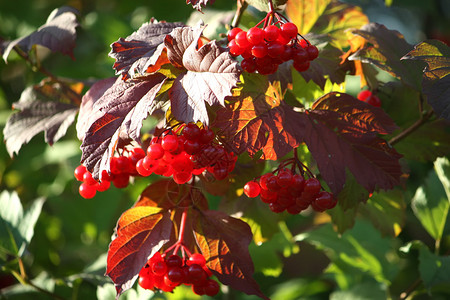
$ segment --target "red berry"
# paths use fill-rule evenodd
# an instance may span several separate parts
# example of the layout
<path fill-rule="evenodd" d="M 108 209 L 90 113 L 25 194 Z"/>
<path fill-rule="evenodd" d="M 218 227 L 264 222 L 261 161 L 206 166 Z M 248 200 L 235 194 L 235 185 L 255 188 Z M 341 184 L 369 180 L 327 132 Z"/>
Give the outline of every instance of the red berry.
<path fill-rule="evenodd" d="M 205 266 L 206 262 L 205 258 L 202 254 L 198 253 L 195 253 L 190 256 L 188 261 L 187 264 L 189 265 L 196 264 L 202 267 Z"/>
<path fill-rule="evenodd" d="M 154 287 L 154 282 L 153 277 L 149 276 L 145 276 L 147 277 L 139 277 L 138 284 L 144 289 L 153 290 L 155 286 Z"/>
<path fill-rule="evenodd" d="M 280 57 L 281 59 L 281 56 L 285 50 L 285 45 L 284 45 L 277 41 L 275 41 L 270 43 L 269 43 L 267 47 L 267 55 L 273 58 L 277 58 Z"/>
<path fill-rule="evenodd" d="M 369 90 L 364 90 L 360 92 L 357 96 L 358 99 L 362 101 L 366 101 L 367 100 L 372 96 L 372 92 Z"/>
<path fill-rule="evenodd" d="M 251 45 L 249 41 L 247 39 L 247 32 L 245 31 L 241 31 L 236 35 L 235 40 L 237 45 L 243 49 L 249 48 Z"/>
<path fill-rule="evenodd" d="M 299 72 L 303 72 L 308 70 L 310 66 L 310 62 L 309 61 L 305 61 L 307 62 L 299 63 L 294 62 L 293 67 Z"/>
<path fill-rule="evenodd" d="M 123 188 L 127 187 L 129 183 L 130 177 L 128 174 L 124 173 L 116 175 L 112 181 L 114 186 L 117 188 Z"/>
<path fill-rule="evenodd" d="M 236 28 L 231 29 L 227 34 L 228 41 L 234 40 L 236 36 L 236 34 L 240 32 L 241 30 L 242 32 L 242 29 L 238 27 L 234 27 Z"/>
<path fill-rule="evenodd" d="M 258 196 L 260 193 L 261 189 L 259 184 L 255 181 L 251 181 L 247 183 L 246 183 L 244 187 L 244 191 L 245 195 L 250 198 L 254 198 Z"/>
<path fill-rule="evenodd" d="M 207 128 L 203 128 L 200 133 L 199 142 L 202 144 L 207 144 L 211 142 L 214 138 L 215 134 L 211 129 Z"/>
<path fill-rule="evenodd" d="M 176 285 L 179 285 L 184 279 L 184 272 L 181 267 L 171 267 L 173 268 L 169 268 L 166 275 L 169 280 Z M 168 285 L 170 285 L 169 283 Z"/>
<path fill-rule="evenodd" d="M 151 169 L 147 169 L 145 166 L 144 161 L 146 157 L 144 159 L 140 159 L 137 163 L 136 165 L 136 169 L 139 175 L 143 176 L 144 177 L 150 176 L 153 172 Z"/>
<path fill-rule="evenodd" d="M 239 46 L 236 42 L 234 39 L 230 41 L 227 46 L 229 48 L 230 54 L 234 56 L 238 56 L 244 53 L 245 49 Z"/>
<path fill-rule="evenodd" d="M 292 58 L 294 61 L 294 63 L 301 64 L 309 61 L 309 59 L 308 54 L 306 50 L 302 48 L 296 48 L 294 51 Z"/>
<path fill-rule="evenodd" d="M 226 178 L 228 174 L 228 170 L 229 169 L 218 166 L 215 166 L 213 169 L 213 173 L 214 177 L 218 180 L 222 180 Z"/>
<path fill-rule="evenodd" d="M 249 59 L 244 59 L 241 63 L 241 65 L 242 69 L 249 73 L 254 73 L 256 71 L 257 67 L 257 66 L 253 58 Z"/>
<path fill-rule="evenodd" d="M 293 181 L 293 176 L 291 171 L 287 169 L 283 169 L 285 170 L 280 170 L 276 178 L 277 178 L 277 183 L 280 187 L 285 188 L 289 187 L 292 185 Z"/>
<path fill-rule="evenodd" d="M 313 204 L 324 209 L 330 209 L 336 206 L 337 202 L 336 198 L 330 193 L 325 191 L 320 191 L 313 202 Z"/>
<path fill-rule="evenodd" d="M 173 135 L 169 134 L 171 135 L 166 135 L 162 140 L 161 145 L 164 150 L 170 152 L 174 152 L 177 150 L 178 146 L 178 137 L 175 135 Z"/>
<path fill-rule="evenodd" d="M 86 199 L 90 199 L 94 197 L 96 193 L 96 188 L 95 186 L 84 183 L 82 183 L 79 187 L 79 195 Z"/>
<path fill-rule="evenodd" d="M 375 107 L 381 107 L 381 102 L 379 98 L 375 95 L 372 95 L 367 101 L 367 103 Z"/>
<path fill-rule="evenodd" d="M 280 59 L 283 61 L 287 61 L 291 60 L 294 53 L 295 52 L 293 48 L 287 45 L 284 45 L 284 49 L 280 56 Z"/>
<path fill-rule="evenodd" d="M 83 176 L 87 171 L 86 167 L 83 165 L 79 165 L 74 171 L 74 175 L 76 179 L 76 180 L 81 181 L 83 181 Z"/>
<path fill-rule="evenodd" d="M 259 184 L 262 190 L 263 189 L 268 190 L 269 188 L 267 186 L 267 181 L 269 177 L 273 176 L 273 174 L 271 173 L 267 173 L 263 175 L 262 175 L 259 180 Z"/>
<path fill-rule="evenodd" d="M 268 177 L 266 183 L 267 188 L 272 191 L 277 191 L 281 188 L 280 187 L 277 182 L 277 178 L 276 176 L 272 174 L 272 176 Z"/>
<path fill-rule="evenodd" d="M 275 202 L 273 203 L 269 203 L 269 206 L 270 210 L 274 212 L 275 213 L 280 213 L 284 211 L 285 209 L 285 207 Z"/>
<path fill-rule="evenodd" d="M 219 293 L 220 288 L 219 284 L 214 280 L 212 279 L 208 279 L 205 285 L 204 290 L 205 294 L 212 297 L 213 296 L 214 296 Z"/>
<path fill-rule="evenodd" d="M 258 73 L 262 74 L 263 75 L 267 75 L 272 74 L 276 72 L 278 68 L 278 64 L 272 63 L 272 62 L 265 65 L 258 65 L 257 69 Z"/>
<path fill-rule="evenodd" d="M 268 25 L 264 30 L 264 39 L 268 41 L 274 41 L 278 39 L 280 32 L 280 30 L 277 26 L 273 25 Z"/>
<path fill-rule="evenodd" d="M 266 56 L 267 54 L 267 47 L 263 42 L 262 44 L 254 45 L 251 50 L 251 52 L 254 57 L 261 58 Z"/>
<path fill-rule="evenodd" d="M 167 257 L 166 256 L 165 261 L 166 263 L 169 268 L 174 267 L 181 267 L 182 265 L 182 258 L 180 256 L 176 255 L 171 255 Z"/>
<path fill-rule="evenodd" d="M 192 175 L 194 175 L 190 172 L 174 172 L 172 176 L 173 176 L 173 180 L 178 184 L 182 184 L 186 183 L 192 179 Z M 168 175 L 167 177 L 169 177 Z"/>
<path fill-rule="evenodd" d="M 311 195 L 315 195 L 320 192 L 321 186 L 320 182 L 318 179 L 314 178 L 308 178 L 310 179 L 306 180 L 303 192 Z"/>
<path fill-rule="evenodd" d="M 200 296 L 205 295 L 205 286 L 203 285 L 192 285 L 192 291 L 196 294 Z"/>
<path fill-rule="evenodd" d="M 117 157 L 112 157 L 110 163 L 110 167 L 111 173 L 116 175 L 124 173 L 128 173 L 130 169 L 130 162 L 128 158 L 128 157 L 123 156 L 119 156 Z"/>
<path fill-rule="evenodd" d="M 246 36 L 247 36 L 247 40 L 251 43 L 249 44 L 256 45 L 262 43 L 264 39 L 264 32 L 261 28 L 255 27 L 253 27 L 249 29 Z"/>
<path fill-rule="evenodd" d="M 318 48 L 314 45 L 309 45 L 306 49 L 308 54 L 309 60 L 313 60 L 317 58 L 319 54 Z"/>
<path fill-rule="evenodd" d="M 193 123 L 188 123 L 184 128 L 182 133 L 184 137 L 186 137 L 187 140 L 198 140 L 198 139 L 200 135 L 200 129 L 197 125 Z"/>
<path fill-rule="evenodd" d="M 276 202 L 278 197 L 278 193 L 275 191 L 268 190 L 264 189 L 261 189 L 260 193 L 260 197 L 263 202 L 266 203 L 271 203 Z"/>
<path fill-rule="evenodd" d="M 83 176 L 83 182 L 89 185 L 93 185 L 97 184 L 97 182 L 92 176 L 90 172 L 85 172 Z"/>
<path fill-rule="evenodd" d="M 284 24 L 280 27 L 281 35 L 285 38 L 290 40 L 296 37 L 298 33 L 298 29 L 296 25 L 293 23 L 289 22 Z"/>
<path fill-rule="evenodd" d="M 168 268 L 165 262 L 161 260 L 162 261 L 157 261 L 151 264 L 150 268 L 153 273 L 154 274 L 158 276 L 162 276 L 166 274 Z"/>
<path fill-rule="evenodd" d="M 199 285 L 202 284 L 206 281 L 208 276 L 207 275 L 205 271 L 200 265 L 196 264 L 193 264 L 188 267 L 189 280 L 195 285 Z"/>
<path fill-rule="evenodd" d="M 132 164 L 135 165 L 136 165 L 138 161 L 146 156 L 145 151 L 141 148 L 137 148 L 137 147 L 132 149 L 131 154 L 129 158 Z"/>
<path fill-rule="evenodd" d="M 305 181 L 304 177 L 300 174 L 296 174 L 293 176 L 293 180 L 291 188 L 294 193 L 300 195 L 303 191 L 305 185 Z"/>
<path fill-rule="evenodd" d="M 295 215 L 300 213 L 300 212 L 305 209 L 297 205 L 292 205 L 288 207 L 287 210 L 288 213 L 291 214 Z"/>
<path fill-rule="evenodd" d="M 154 143 L 156 144 L 151 144 L 147 149 L 147 156 L 151 159 L 155 160 L 160 159 L 162 158 L 165 152 L 160 143 Z"/>
<path fill-rule="evenodd" d="M 102 181 L 97 183 L 95 187 L 98 192 L 102 192 L 108 190 L 110 188 L 111 182 L 106 180 L 102 180 Z"/>

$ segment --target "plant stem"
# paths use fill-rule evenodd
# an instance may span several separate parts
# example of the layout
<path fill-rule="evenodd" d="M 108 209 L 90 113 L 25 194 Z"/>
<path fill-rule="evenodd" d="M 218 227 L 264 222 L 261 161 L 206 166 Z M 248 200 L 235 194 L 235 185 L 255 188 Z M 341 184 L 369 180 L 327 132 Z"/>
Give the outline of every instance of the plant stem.
<path fill-rule="evenodd" d="M 38 63 L 33 63 L 28 55 L 21 49 L 17 46 L 15 46 L 14 49 L 17 54 L 32 65 L 32 70 L 36 72 L 38 71 L 39 72 L 45 75 L 51 79 L 52 81 L 56 82 L 61 85 L 62 89 L 69 94 L 70 94 L 71 97 L 69 97 L 73 103 L 73 104 L 80 105 L 81 103 L 81 97 L 79 94 L 72 90 L 72 88 L 58 78 L 40 64 Z"/>
<path fill-rule="evenodd" d="M 243 13 L 248 6 L 248 3 L 243 0 L 237 0 L 237 7 L 236 12 L 234 16 L 231 24 L 231 28 L 238 27 L 243 14 Z"/>
<path fill-rule="evenodd" d="M 393 145 L 397 143 L 403 139 L 416 130 L 425 123 L 434 113 L 431 109 L 425 113 L 422 117 L 409 127 L 404 130 L 394 137 L 389 141 L 389 144 Z"/>

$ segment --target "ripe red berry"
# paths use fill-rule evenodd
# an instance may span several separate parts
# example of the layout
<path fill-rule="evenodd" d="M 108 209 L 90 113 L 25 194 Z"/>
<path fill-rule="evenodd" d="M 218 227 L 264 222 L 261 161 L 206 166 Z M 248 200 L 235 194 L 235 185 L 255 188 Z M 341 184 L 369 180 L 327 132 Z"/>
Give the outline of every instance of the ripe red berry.
<path fill-rule="evenodd" d="M 251 47 L 251 45 L 247 38 L 247 32 L 245 31 L 241 31 L 236 35 L 235 39 L 236 43 L 240 47 L 244 49 Z"/>
<path fill-rule="evenodd" d="M 308 54 L 309 60 L 313 60 L 317 58 L 319 54 L 319 52 L 318 48 L 314 45 L 309 45 L 306 49 L 306 50 Z"/>
<path fill-rule="evenodd" d="M 303 192 L 311 195 L 315 195 L 320 192 L 321 186 L 320 182 L 318 179 L 314 178 L 308 178 L 310 179 L 306 180 Z"/>
<path fill-rule="evenodd" d="M 367 103 L 375 107 L 381 107 L 381 100 L 377 97 L 379 96 L 373 95 L 368 99 Z"/>
<path fill-rule="evenodd" d="M 188 123 L 184 128 L 182 133 L 184 137 L 188 140 L 195 140 L 195 141 L 199 138 L 200 134 L 200 129 L 197 125 L 193 123 Z"/>
<path fill-rule="evenodd" d="M 262 201 L 265 203 L 271 203 L 276 202 L 278 197 L 278 193 L 275 191 L 268 190 L 264 189 L 261 189 L 260 194 L 261 201 Z"/>
<path fill-rule="evenodd" d="M 299 72 L 303 72 L 308 70 L 310 66 L 310 62 L 308 61 L 301 63 L 297 63 L 294 61 L 293 67 Z"/>
<path fill-rule="evenodd" d="M 285 45 L 284 45 L 277 41 L 273 41 L 275 42 L 270 42 L 267 46 L 267 55 L 273 58 L 277 58 L 280 57 L 280 59 L 282 55 L 285 50 Z"/>
<path fill-rule="evenodd" d="M 160 159 L 163 157 L 164 153 L 165 152 L 160 143 L 153 143 L 155 144 L 151 144 L 147 149 L 147 156 L 151 159 L 155 160 Z"/>
<path fill-rule="evenodd" d="M 135 165 L 136 165 L 138 161 L 146 156 L 145 151 L 141 148 L 136 148 L 138 147 L 131 149 L 131 154 L 129 158 L 132 164 Z"/>
<path fill-rule="evenodd" d="M 292 58 L 294 62 L 294 64 L 301 64 L 309 61 L 309 59 L 308 54 L 306 50 L 302 48 L 296 48 L 293 53 Z"/>
<path fill-rule="evenodd" d="M 154 285 L 154 280 L 152 276 L 146 276 L 144 277 L 139 277 L 138 284 L 144 289 L 153 290 L 155 286 Z"/>
<path fill-rule="evenodd" d="M 214 138 L 215 134 L 211 129 L 207 128 L 203 128 L 200 133 L 199 142 L 202 144 L 207 144 L 211 142 Z"/>
<path fill-rule="evenodd" d="M 230 54 L 234 56 L 238 56 L 244 53 L 245 49 L 241 47 L 237 44 L 235 39 L 234 39 L 230 41 L 227 46 L 229 48 Z"/>
<path fill-rule="evenodd" d="M 114 186 L 117 188 L 124 188 L 128 186 L 130 178 L 129 174 L 123 173 L 121 174 L 116 175 L 112 181 Z"/>
<path fill-rule="evenodd" d="M 111 182 L 106 180 L 102 180 L 102 181 L 97 183 L 95 187 L 98 192 L 102 192 L 108 190 L 110 188 Z"/>
<path fill-rule="evenodd" d="M 289 40 L 294 38 L 297 36 L 298 30 L 297 26 L 293 23 L 289 22 L 284 24 L 283 24 L 280 29 L 281 29 L 281 34 L 284 38 L 289 39 Z"/>
<path fill-rule="evenodd" d="M 74 175 L 76 179 L 76 180 L 81 181 L 83 181 L 83 176 L 87 171 L 86 167 L 83 165 L 79 165 L 74 171 Z"/>
<path fill-rule="evenodd" d="M 136 169 L 139 175 L 146 177 L 151 175 L 154 172 L 150 169 L 147 169 L 144 164 L 145 158 L 139 160 L 136 165 Z"/>
<path fill-rule="evenodd" d="M 152 273 L 158 276 L 162 276 L 165 274 L 166 274 L 168 268 L 165 262 L 161 260 L 162 261 L 157 261 L 153 262 L 150 266 Z"/>
<path fill-rule="evenodd" d="M 238 32 L 242 31 L 242 29 L 238 27 L 234 27 L 236 28 L 231 29 L 227 34 L 228 41 L 234 40 Z"/>
<path fill-rule="evenodd" d="M 166 263 L 169 268 L 174 267 L 181 267 L 182 265 L 182 258 L 180 256 L 176 255 L 171 255 L 167 257 L 166 256 L 165 261 Z"/>
<path fill-rule="evenodd" d="M 85 172 L 83 175 L 83 182 L 89 185 L 93 185 L 97 184 L 97 181 L 93 178 L 91 173 L 89 172 Z"/>
<path fill-rule="evenodd" d="M 264 39 L 264 32 L 261 28 L 255 27 L 253 27 L 249 29 L 246 36 L 247 36 L 247 40 L 251 43 L 249 44 L 256 45 L 262 43 Z"/>
<path fill-rule="evenodd" d="M 176 285 L 179 285 L 184 279 L 184 272 L 181 267 L 171 267 L 173 268 L 169 268 L 166 275 L 169 280 Z"/>
<path fill-rule="evenodd" d="M 188 265 L 196 264 L 202 267 L 205 266 L 206 262 L 206 261 L 203 255 L 199 253 L 193 253 L 189 258 L 187 262 Z"/>
<path fill-rule="evenodd" d="M 205 294 L 212 297 L 218 294 L 220 287 L 218 283 L 214 280 L 212 279 L 208 279 L 205 285 L 204 290 Z"/>
<path fill-rule="evenodd" d="M 280 30 L 277 26 L 273 25 L 268 25 L 264 30 L 264 39 L 268 41 L 274 41 L 278 39 L 280 32 Z"/>
<path fill-rule="evenodd" d="M 362 101 L 366 101 L 368 98 L 372 96 L 372 92 L 369 90 L 364 90 L 360 92 L 357 96 L 358 99 Z"/>
<path fill-rule="evenodd" d="M 247 182 L 244 187 L 244 192 L 246 196 L 250 198 L 254 198 L 258 196 L 260 193 L 261 189 L 259 184 L 255 181 L 249 181 L 251 182 Z"/>
<path fill-rule="evenodd" d="M 295 52 L 293 48 L 287 45 L 284 45 L 284 49 L 280 56 L 280 59 L 285 62 L 291 60 L 294 53 Z"/>
<path fill-rule="evenodd" d="M 161 145 L 164 150 L 170 152 L 174 152 L 177 150 L 178 146 L 178 139 L 176 135 L 175 135 L 169 134 L 171 135 L 166 135 L 162 140 Z"/>
<path fill-rule="evenodd" d="M 94 185 L 90 185 L 85 183 L 82 183 L 79 187 L 79 195 L 86 199 L 90 199 L 94 197 L 96 193 L 96 188 Z"/>
<path fill-rule="evenodd" d="M 249 59 L 244 59 L 241 63 L 241 65 L 242 69 L 249 73 L 254 73 L 256 71 L 257 67 L 257 66 L 253 58 Z"/>
<path fill-rule="evenodd" d="M 312 205 L 314 209 L 319 208 L 324 209 L 322 210 L 330 209 L 336 206 L 337 202 L 336 198 L 330 193 L 325 191 L 320 191 L 314 200 L 311 204 Z"/>
<path fill-rule="evenodd" d="M 128 157 L 123 156 L 120 156 L 116 157 L 112 157 L 110 163 L 110 167 L 111 173 L 116 175 L 119 174 L 124 173 L 128 173 L 130 169 L 130 162 L 128 158 Z"/>
<path fill-rule="evenodd" d="M 254 57 L 261 58 L 265 57 L 267 54 L 267 47 L 263 42 L 262 44 L 254 45 L 251 50 L 251 52 Z"/>
<path fill-rule="evenodd" d="M 283 169 L 285 170 L 280 170 L 276 178 L 277 179 L 277 183 L 280 187 L 285 188 L 289 187 L 292 185 L 293 181 L 293 176 L 291 171 L 287 169 Z"/>
<path fill-rule="evenodd" d="M 200 265 L 196 264 L 193 264 L 188 267 L 188 275 L 191 282 L 195 285 L 199 285 L 204 284 L 208 277 L 205 271 Z"/>

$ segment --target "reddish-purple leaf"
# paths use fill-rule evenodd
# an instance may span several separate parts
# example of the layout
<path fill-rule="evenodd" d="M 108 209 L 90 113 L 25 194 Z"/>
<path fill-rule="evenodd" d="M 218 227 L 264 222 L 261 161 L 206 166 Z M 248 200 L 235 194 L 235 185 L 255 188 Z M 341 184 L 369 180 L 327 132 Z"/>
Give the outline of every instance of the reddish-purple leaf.
<path fill-rule="evenodd" d="M 338 112 L 341 116 L 340 118 L 346 122 L 354 124 L 361 132 L 374 131 L 378 132 L 380 134 L 389 134 L 398 128 L 393 121 L 381 108 L 375 107 L 357 99 L 351 95 L 334 92 L 327 94 L 315 101 L 311 108 L 314 110 L 326 110 Z"/>
<path fill-rule="evenodd" d="M 424 72 L 422 82 L 423 93 L 427 96 L 427 100 L 433 108 L 437 115 L 448 120 L 450 120 L 450 48 L 443 42 L 436 40 L 429 40 L 420 43 L 413 47 L 415 48 L 401 59 L 406 59 L 418 61 L 426 63 L 426 68 L 422 71 Z"/>
<path fill-rule="evenodd" d="M 172 222 L 170 218 L 170 213 L 162 211 L 160 208 L 144 206 L 134 207 L 124 212 L 118 221 L 116 229 L 116 236 L 110 244 L 108 252 L 106 275 L 110 277 L 114 283 L 118 296 L 126 290 L 132 287 L 141 269 L 152 255 L 161 249 L 161 247 L 170 240 L 172 228 Z"/>
<path fill-rule="evenodd" d="M 191 4 L 193 7 L 194 8 L 198 10 L 198 11 L 202 11 L 202 6 L 206 6 L 208 4 L 212 4 L 216 1 L 214 0 L 186 0 L 186 4 Z"/>
<path fill-rule="evenodd" d="M 19 151 L 22 146 L 30 141 L 33 137 L 41 132 L 45 132 L 45 142 L 51 145 L 65 135 L 68 128 L 74 121 L 79 109 L 77 105 L 52 101 L 41 101 L 50 96 L 62 98 L 61 91 L 55 91 L 53 86 L 42 85 L 27 88 L 23 91 L 20 101 L 13 104 L 13 108 L 21 110 L 11 115 L 7 122 L 3 131 L 6 147 L 11 157 Z M 52 92 L 52 96 L 45 93 Z"/>
<path fill-rule="evenodd" d="M 346 121 L 339 112 L 326 110 L 312 110 L 299 116 L 302 127 L 298 129 L 303 132 L 304 140 L 317 164 L 321 174 L 333 193 L 338 194 L 342 189 L 346 181 L 346 169 L 350 170 L 355 177 L 358 183 L 365 187 L 367 191 L 372 192 L 377 188 L 390 189 L 399 182 L 402 171 L 398 160 L 402 157 L 384 140 L 378 137 L 376 132 L 361 132 L 360 127 L 353 122 Z"/>
<path fill-rule="evenodd" d="M 210 105 L 219 104 L 223 106 L 225 97 L 230 96 L 232 88 L 236 87 L 241 71 L 236 61 L 232 59 L 229 52 L 219 47 L 215 41 L 210 42 L 202 46 L 198 49 L 203 28 L 184 27 L 174 29 L 171 34 L 166 36 L 165 43 L 168 50 L 168 57 L 172 64 L 179 68 L 183 67 L 187 70 L 179 75 L 175 80 L 172 87 L 169 92 L 169 96 L 171 101 L 171 110 L 176 119 L 185 123 L 200 121 L 205 124 L 209 123 L 206 103 Z"/>
<path fill-rule="evenodd" d="M 83 141 L 84 137 L 90 126 L 96 119 L 100 118 L 104 114 L 99 110 L 93 110 L 94 103 L 116 82 L 117 78 L 112 76 L 111 78 L 103 79 L 96 82 L 91 87 L 82 98 L 82 102 L 81 104 L 76 126 L 77 136 L 80 141 Z"/>
<path fill-rule="evenodd" d="M 303 138 L 303 133 L 297 129 L 298 113 L 283 101 L 283 96 L 279 84 L 271 85 L 265 76 L 257 75 L 246 75 L 244 79 L 245 83 L 240 95 L 234 100 L 218 111 L 214 126 L 220 128 L 218 134 L 234 152 L 239 154 L 246 151 L 252 156 L 262 149 L 264 159 L 269 160 L 275 160 L 285 155 L 290 151 L 301 143 Z"/>
<path fill-rule="evenodd" d="M 235 218 L 229 216 L 222 212 L 218 211 L 207 210 L 205 211 L 198 211 L 194 219 L 193 227 L 196 240 L 199 247 L 207 262 L 206 265 L 222 283 L 250 295 L 256 295 L 264 299 L 268 299 L 261 291 L 258 284 L 253 278 L 254 268 L 253 263 L 248 250 L 248 247 L 252 239 L 252 235 L 251 230 L 247 223 Z"/>
<path fill-rule="evenodd" d="M 155 73 L 144 80 L 125 82 L 118 78 L 114 84 L 97 100 L 93 106 L 93 114 L 97 115 L 96 111 L 100 111 L 104 114 L 95 119 L 89 119 L 89 128 L 85 135 L 83 142 L 81 146 L 82 152 L 81 162 L 92 172 L 94 177 L 98 178 L 102 170 L 109 170 L 109 162 L 120 141 L 130 139 L 140 142 L 140 130 L 142 126 L 142 122 L 157 105 L 154 100 L 157 94 L 160 90 L 166 79 L 164 75 Z"/>
<path fill-rule="evenodd" d="M 76 28 L 79 24 L 76 18 L 78 12 L 76 9 L 69 7 L 61 7 L 53 11 L 48 18 L 46 24 L 42 26 L 28 36 L 20 38 L 10 42 L 7 46 L 3 54 L 3 59 L 6 61 L 12 49 L 16 46 L 18 46 L 26 52 L 30 51 L 34 45 L 38 44 L 48 48 L 54 52 L 60 52 L 73 58 L 73 50 L 75 46 L 76 32 Z"/>
<path fill-rule="evenodd" d="M 123 79 L 133 78 L 135 74 L 142 75 L 147 73 L 149 67 L 165 63 L 169 63 L 167 59 L 161 59 L 158 63 L 158 60 L 163 52 L 164 47 L 164 37 L 168 34 L 175 28 L 185 26 L 181 23 L 177 22 L 178 23 L 159 22 L 152 20 L 151 22 L 143 24 L 138 30 L 126 38 L 125 39 L 121 38 L 110 46 L 112 49 L 109 55 L 117 60 L 112 67 L 116 70 L 116 74 L 122 74 Z"/>
<path fill-rule="evenodd" d="M 370 23 L 357 30 L 352 30 L 352 33 L 365 39 L 366 41 L 363 48 L 358 50 L 348 58 L 351 60 L 359 60 L 365 63 L 370 63 L 390 73 L 394 76 L 399 78 L 410 87 L 417 90 L 420 89 L 421 76 L 420 72 L 424 66 L 409 61 L 401 60 L 402 57 L 412 50 L 413 46 L 406 42 L 403 36 L 398 31 L 388 29 L 383 25 L 375 23 Z"/>

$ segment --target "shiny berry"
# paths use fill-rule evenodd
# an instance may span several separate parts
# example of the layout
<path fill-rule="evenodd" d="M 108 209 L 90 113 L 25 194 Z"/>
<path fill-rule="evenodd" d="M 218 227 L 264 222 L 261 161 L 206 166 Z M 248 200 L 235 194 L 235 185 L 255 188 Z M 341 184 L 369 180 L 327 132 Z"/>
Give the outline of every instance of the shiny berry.
<path fill-rule="evenodd" d="M 237 34 L 238 33 L 242 31 L 242 29 L 238 27 L 234 27 L 236 28 L 231 29 L 227 34 L 228 41 L 234 40 Z"/>
<path fill-rule="evenodd" d="M 255 27 L 253 27 L 249 29 L 247 33 L 247 40 L 251 43 L 249 44 L 256 45 L 262 43 L 264 39 L 264 32 L 261 28 Z"/>
<path fill-rule="evenodd" d="M 196 264 L 202 267 L 205 266 L 206 262 L 205 258 L 202 254 L 198 253 L 193 253 L 189 258 L 187 264 L 189 265 Z"/>
<path fill-rule="evenodd" d="M 280 29 L 277 26 L 273 25 L 268 25 L 264 30 L 264 36 L 265 40 L 270 41 L 274 41 L 278 38 L 280 33 Z"/>
<path fill-rule="evenodd" d="M 246 183 L 244 187 L 244 192 L 246 196 L 250 198 L 254 198 L 258 196 L 260 193 L 261 189 L 259 184 L 255 181 L 251 181 L 247 183 Z"/>
<path fill-rule="evenodd" d="M 81 181 L 83 181 L 83 176 L 87 171 L 86 167 L 83 165 L 79 165 L 74 171 L 74 175 L 76 179 L 76 180 Z"/>
<path fill-rule="evenodd" d="M 290 40 L 291 39 L 295 38 L 297 35 L 298 31 L 297 26 L 293 23 L 290 22 L 283 24 L 280 29 L 280 32 L 283 37 Z"/>
<path fill-rule="evenodd" d="M 166 135 L 162 140 L 161 145 L 164 150 L 169 152 L 173 152 L 177 150 L 178 146 L 178 140 L 177 136 L 173 135 Z"/>
<path fill-rule="evenodd" d="M 86 199 L 90 199 L 94 197 L 96 194 L 96 188 L 94 185 L 90 185 L 85 183 L 82 183 L 79 187 L 79 195 Z"/>

